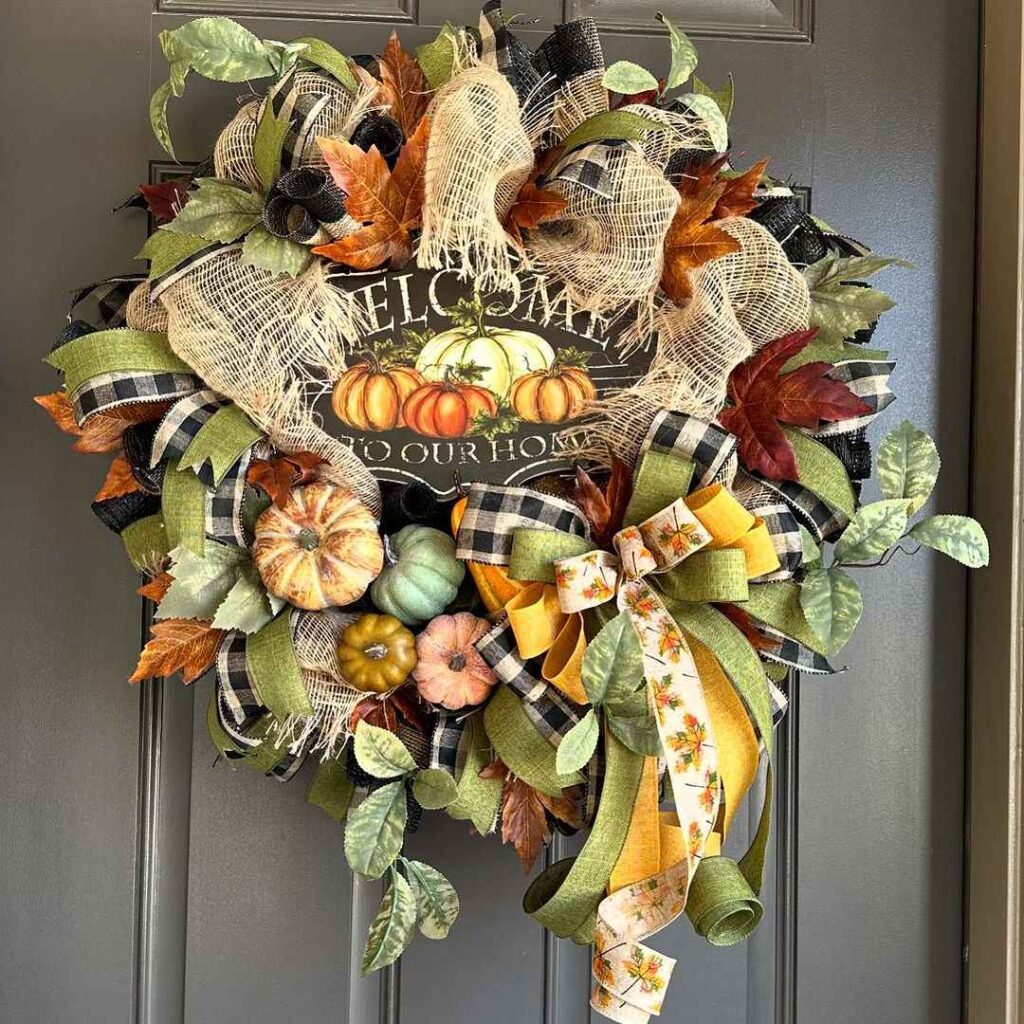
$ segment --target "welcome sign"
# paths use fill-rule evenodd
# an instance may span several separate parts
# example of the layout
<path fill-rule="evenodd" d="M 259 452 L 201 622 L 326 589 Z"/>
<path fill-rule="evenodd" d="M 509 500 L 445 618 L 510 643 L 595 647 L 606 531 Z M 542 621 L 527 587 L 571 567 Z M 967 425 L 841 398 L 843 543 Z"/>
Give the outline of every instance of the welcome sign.
<path fill-rule="evenodd" d="M 542 279 L 526 278 L 518 300 L 509 294 L 480 295 L 454 272 L 413 270 L 402 272 L 345 275 L 339 283 L 364 308 L 368 330 L 330 394 L 316 404 L 327 430 L 351 447 L 378 479 L 395 482 L 422 481 L 444 496 L 453 496 L 459 483 L 476 480 L 518 485 L 569 466 L 558 450 L 557 435 L 581 416 L 587 402 L 635 382 L 645 371 L 651 354 L 641 350 L 625 360 L 617 350 L 615 333 L 592 314 L 572 311 L 563 300 L 555 303 Z"/>

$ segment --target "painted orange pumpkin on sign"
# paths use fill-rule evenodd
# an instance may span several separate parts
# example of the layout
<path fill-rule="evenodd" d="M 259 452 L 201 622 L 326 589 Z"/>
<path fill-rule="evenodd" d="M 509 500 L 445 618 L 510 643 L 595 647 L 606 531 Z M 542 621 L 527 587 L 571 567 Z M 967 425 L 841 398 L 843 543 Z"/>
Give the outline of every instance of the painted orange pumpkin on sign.
<path fill-rule="evenodd" d="M 618 353 L 614 339 L 593 316 L 571 311 L 564 300 L 547 295 L 543 279 L 524 276 L 519 296 L 481 294 L 451 271 L 412 271 L 398 273 L 346 274 L 338 282 L 364 309 L 369 330 L 352 350 L 347 367 L 334 385 L 329 411 L 320 412 L 328 429 L 352 447 L 378 478 L 395 482 L 423 481 L 443 495 L 454 495 L 459 481 L 483 480 L 518 484 L 568 466 L 559 448 L 558 432 L 585 415 L 589 404 L 614 388 L 629 386 L 644 372 L 650 355 L 642 351 L 626 360 Z"/>

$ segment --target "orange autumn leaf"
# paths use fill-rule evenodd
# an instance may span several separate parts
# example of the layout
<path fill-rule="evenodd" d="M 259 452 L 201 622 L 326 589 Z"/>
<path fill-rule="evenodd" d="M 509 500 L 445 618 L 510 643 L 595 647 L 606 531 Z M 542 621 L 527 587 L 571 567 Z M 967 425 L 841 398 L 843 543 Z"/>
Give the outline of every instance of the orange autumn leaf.
<path fill-rule="evenodd" d="M 739 242 L 726 232 L 707 220 L 712 217 L 717 204 L 725 189 L 725 183 L 720 183 L 696 198 L 683 194 L 666 238 L 664 252 L 664 264 L 661 285 L 666 294 L 676 302 L 682 302 L 690 298 L 692 291 L 690 272 L 709 262 L 739 250 Z"/>
<path fill-rule="evenodd" d="M 419 64 L 402 46 L 394 30 L 378 63 L 382 84 L 382 99 L 390 108 L 390 115 L 401 127 L 407 139 L 413 135 L 429 104 L 432 90 Z"/>
<path fill-rule="evenodd" d="M 124 455 L 118 455 L 113 460 L 109 468 L 103 484 L 93 500 L 98 502 L 143 490 L 134 476 L 130 465 Z"/>
<path fill-rule="evenodd" d="M 310 452 L 300 452 L 291 454 L 278 456 L 268 460 L 253 459 L 246 474 L 246 482 L 252 485 L 261 487 L 278 507 L 282 507 L 287 502 L 291 489 L 312 482 L 316 479 L 316 469 L 326 461 L 320 456 Z"/>
<path fill-rule="evenodd" d="M 210 622 L 205 620 L 172 618 L 155 623 L 152 627 L 152 637 L 141 653 L 137 668 L 128 681 L 135 682 L 147 679 L 165 677 L 179 672 L 187 685 L 201 676 L 214 663 L 219 646 L 224 636 L 223 630 L 213 628 Z"/>
<path fill-rule="evenodd" d="M 542 846 L 550 839 L 550 834 L 544 804 L 538 792 L 518 777 L 511 777 L 506 782 L 502 797 L 502 839 L 505 844 L 512 843 L 525 871 L 530 871 Z"/>
<path fill-rule="evenodd" d="M 725 188 L 717 202 L 712 218 L 716 220 L 736 216 L 745 216 L 757 207 L 758 203 L 754 198 L 754 192 L 760 183 L 768 164 L 767 158 L 754 164 L 744 173 L 736 177 L 724 180 Z"/>
<path fill-rule="evenodd" d="M 83 433 L 75 417 L 73 406 L 65 390 L 61 389 L 51 393 L 34 397 L 33 401 L 46 411 L 56 425 L 62 432 L 79 437 Z"/>
<path fill-rule="evenodd" d="M 564 791 L 560 797 L 552 797 L 537 791 L 537 796 L 546 810 L 571 828 L 582 828 L 584 823 L 580 803 L 581 787 L 573 787 Z"/>
<path fill-rule="evenodd" d="M 405 266 L 412 254 L 412 231 L 422 226 L 425 158 L 429 133 L 429 119 L 422 118 L 415 132 L 404 145 L 392 172 L 375 145 L 365 152 L 351 143 L 334 139 L 320 138 L 318 144 L 336 183 L 346 194 L 346 212 L 364 225 L 352 234 L 325 245 L 315 247 L 312 252 L 359 270 L 376 269 L 388 261 L 394 270 Z"/>
<path fill-rule="evenodd" d="M 781 643 L 767 637 L 759 631 L 748 613 L 735 604 L 720 604 L 716 606 L 743 634 L 752 647 L 758 651 L 778 651 Z"/>
<path fill-rule="evenodd" d="M 541 224 L 557 219 L 567 205 L 567 199 L 551 189 L 538 187 L 534 181 L 528 181 L 521 189 L 517 198 L 508 213 L 504 226 L 506 231 L 517 243 L 522 244 L 522 231 L 535 228 Z"/>
<path fill-rule="evenodd" d="M 168 572 L 164 571 L 155 576 L 146 583 L 137 589 L 137 594 L 152 601 L 154 603 L 158 605 L 166 593 L 173 581 L 173 577 Z"/>
<path fill-rule="evenodd" d="M 102 411 L 93 415 L 85 422 L 79 439 L 73 447 L 76 451 L 90 453 L 100 453 L 114 451 L 120 446 L 124 431 L 135 424 L 157 420 L 163 417 L 170 405 L 168 402 L 145 402 L 120 406 Z"/>

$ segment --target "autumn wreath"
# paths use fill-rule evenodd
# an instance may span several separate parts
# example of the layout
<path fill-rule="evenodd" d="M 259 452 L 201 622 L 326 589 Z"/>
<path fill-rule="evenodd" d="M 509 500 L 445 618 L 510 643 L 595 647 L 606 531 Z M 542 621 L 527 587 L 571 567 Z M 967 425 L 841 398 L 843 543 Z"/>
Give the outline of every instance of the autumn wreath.
<path fill-rule="evenodd" d="M 870 344 L 878 317 L 894 303 L 865 280 L 893 263 L 816 219 L 762 161 L 742 171 L 728 157 L 733 81 L 715 90 L 694 76 L 697 52 L 668 19 L 669 71 L 661 80 L 629 61 L 606 67 L 591 20 L 562 25 L 531 51 L 491 1 L 474 29 L 448 27 L 411 57 L 393 35 L 380 57 L 346 57 L 318 38 L 265 42 L 226 18 L 201 18 L 161 35 L 170 75 L 150 102 L 154 132 L 173 156 L 167 109 L 192 73 L 223 82 L 271 82 L 245 98 L 200 168 L 139 188 L 156 228 L 141 251 L 150 271 L 84 288 L 46 361 L 65 375 L 62 389 L 37 399 L 81 451 L 117 453 L 92 507 L 143 573 L 156 622 L 131 681 L 217 672 L 207 725 L 222 758 L 286 781 L 311 762 L 308 798 L 343 825 L 350 868 L 387 885 L 364 952 L 364 972 L 395 962 L 416 933 L 444 938 L 460 910 L 454 887 L 436 868 L 403 856 L 404 837 L 437 808 L 511 844 L 528 871 L 553 831 L 590 830 L 579 856 L 548 865 L 528 888 L 523 907 L 555 933 L 594 946 L 592 1004 L 611 1019 L 634 1022 L 659 1011 L 672 964 L 643 941 L 683 912 L 711 943 L 736 943 L 756 927 L 769 822 L 773 725 L 784 714 L 789 670 L 826 674 L 862 614 L 854 569 L 924 544 L 975 567 L 989 558 L 982 527 L 963 515 L 919 517 L 940 469 L 934 442 L 907 422 L 881 441 L 875 461 L 882 500 L 860 503 L 873 460 L 865 429 L 891 403 L 889 354 Z M 770 791 L 749 849 L 736 861 L 723 848 L 739 805 L 765 765 Z"/>

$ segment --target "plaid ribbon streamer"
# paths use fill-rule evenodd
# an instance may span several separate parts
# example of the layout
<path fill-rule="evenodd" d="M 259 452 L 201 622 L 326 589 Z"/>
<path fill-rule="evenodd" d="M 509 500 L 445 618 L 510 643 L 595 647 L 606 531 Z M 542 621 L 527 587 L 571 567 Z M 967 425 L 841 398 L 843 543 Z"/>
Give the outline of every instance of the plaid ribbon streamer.
<path fill-rule="evenodd" d="M 623 141 L 604 141 L 587 144 L 564 155 L 539 183 L 543 185 L 555 181 L 574 183 L 603 198 L 611 200 L 613 196 L 612 188 L 608 183 L 609 171 L 617 153 L 621 152 L 627 143 Z"/>
<path fill-rule="evenodd" d="M 654 419 L 640 451 L 652 449 L 686 457 L 695 462 L 700 473 L 691 486 L 693 491 L 720 481 L 730 486 L 737 472 L 736 438 L 715 425 L 689 415 L 663 410 Z"/>
<path fill-rule="evenodd" d="M 870 407 L 871 411 L 864 415 L 827 424 L 817 431 L 815 436 L 829 436 L 849 433 L 867 426 L 896 399 L 888 384 L 889 378 L 895 367 L 895 362 L 879 360 L 854 360 L 838 363 L 828 376 L 847 385 L 852 392 Z"/>
<path fill-rule="evenodd" d="M 208 537 L 225 544 L 235 544 L 244 548 L 248 546 L 248 539 L 245 535 L 241 517 L 246 481 L 246 474 L 253 455 L 253 449 L 246 450 L 235 464 L 225 475 L 217 487 L 207 492 L 206 533 Z"/>
<path fill-rule="evenodd" d="M 775 641 L 778 645 L 777 649 L 759 652 L 764 659 L 807 673 L 821 675 L 835 674 L 836 670 L 824 656 L 805 647 L 792 638 L 764 624 L 759 623 L 756 628 L 768 639 Z"/>
<path fill-rule="evenodd" d="M 514 531 L 520 527 L 549 529 L 585 537 L 589 537 L 589 525 L 575 506 L 558 498 L 519 487 L 473 484 L 469 489 L 467 505 L 458 533 L 456 555 L 461 560 L 496 565 L 507 565 L 510 558 Z"/>
<path fill-rule="evenodd" d="M 457 778 L 464 764 L 465 754 L 460 748 L 466 721 L 468 717 L 465 712 L 439 712 L 435 720 L 430 741 L 429 767 L 444 769 Z"/>
<path fill-rule="evenodd" d="M 763 485 L 778 494 L 801 522 L 806 526 L 819 543 L 834 538 L 845 528 L 849 520 L 842 512 L 832 509 L 820 498 L 801 484 L 791 481 L 776 481 L 762 480 Z"/>
<path fill-rule="evenodd" d="M 114 277 L 79 288 L 72 296 L 68 316 L 68 324 L 73 323 L 75 308 L 90 297 L 96 301 L 96 316 L 97 324 L 91 325 L 110 329 L 124 326 L 126 322 L 126 311 L 128 299 L 135 287 L 145 279 L 145 274 Z"/>
<path fill-rule="evenodd" d="M 503 617 L 495 626 L 476 642 L 475 646 L 497 677 L 522 698 L 523 708 L 540 733 L 556 748 L 566 733 L 585 716 L 586 709 L 565 698 L 556 688 L 546 683 L 541 677 L 534 659 L 525 661 L 519 656 L 513 631 L 507 617 Z"/>
<path fill-rule="evenodd" d="M 228 633 L 219 648 L 216 661 L 216 706 L 218 721 L 224 730 L 239 746 L 252 749 L 269 740 L 254 740 L 247 734 L 268 712 L 258 699 L 252 687 L 246 666 L 246 635 L 236 630 Z M 267 774 L 285 783 L 296 774 L 305 759 L 305 755 L 287 752 Z M 246 754 L 227 750 L 224 755 L 230 760 L 242 760 Z"/>
<path fill-rule="evenodd" d="M 193 394 L 201 385 L 199 378 L 192 374 L 172 372 L 121 371 L 100 374 L 87 380 L 69 396 L 72 403 L 77 421 L 82 424 L 90 417 L 108 409 L 122 405 L 143 402 L 171 400 Z"/>
<path fill-rule="evenodd" d="M 299 93 L 295 86 L 296 69 L 294 68 L 268 91 L 267 98 L 275 115 L 280 119 L 287 119 L 289 127 L 282 146 L 282 166 L 289 170 L 301 164 L 303 154 L 310 144 L 315 120 L 330 100 L 328 95 L 309 92 Z"/>
<path fill-rule="evenodd" d="M 165 459 L 171 460 L 180 459 L 205 423 L 221 408 L 228 404 L 228 400 L 211 389 L 204 389 L 176 403 L 168 412 L 160 424 L 154 437 L 150 465 L 154 466 Z"/>

